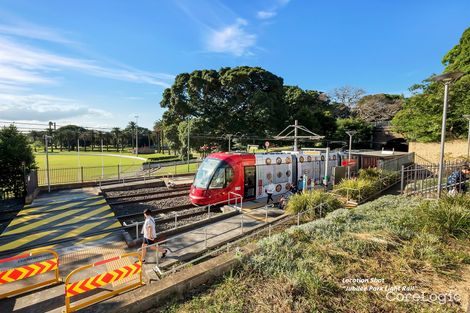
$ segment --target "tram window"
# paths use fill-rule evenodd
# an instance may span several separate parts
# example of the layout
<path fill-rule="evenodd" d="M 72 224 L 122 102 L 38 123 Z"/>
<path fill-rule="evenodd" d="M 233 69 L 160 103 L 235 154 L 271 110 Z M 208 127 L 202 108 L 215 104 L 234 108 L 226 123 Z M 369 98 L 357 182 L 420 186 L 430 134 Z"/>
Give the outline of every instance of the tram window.
<path fill-rule="evenodd" d="M 226 182 L 224 187 L 227 187 L 233 180 L 234 172 L 232 168 L 233 167 L 229 167 L 225 168 L 225 170 Z"/>
<path fill-rule="evenodd" d="M 212 179 L 209 187 L 210 189 L 223 188 L 225 184 L 225 168 L 218 168 Z"/>

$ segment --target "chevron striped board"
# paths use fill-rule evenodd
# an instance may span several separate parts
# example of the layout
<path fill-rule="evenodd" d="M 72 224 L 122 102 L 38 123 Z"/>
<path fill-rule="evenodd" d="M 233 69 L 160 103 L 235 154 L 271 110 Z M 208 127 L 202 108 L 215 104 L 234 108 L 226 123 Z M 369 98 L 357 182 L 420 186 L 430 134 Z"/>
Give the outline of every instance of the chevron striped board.
<path fill-rule="evenodd" d="M 99 275 L 75 282 L 66 285 L 66 298 L 74 296 L 103 286 L 114 282 L 133 275 L 139 274 L 141 271 L 141 265 L 138 261 L 136 263 L 119 268 Z"/>
<path fill-rule="evenodd" d="M 15 268 L 0 272 L 0 284 L 4 284 L 20 280 L 51 271 L 57 269 L 58 265 L 58 259 L 54 258 L 51 259 L 24 266 Z"/>

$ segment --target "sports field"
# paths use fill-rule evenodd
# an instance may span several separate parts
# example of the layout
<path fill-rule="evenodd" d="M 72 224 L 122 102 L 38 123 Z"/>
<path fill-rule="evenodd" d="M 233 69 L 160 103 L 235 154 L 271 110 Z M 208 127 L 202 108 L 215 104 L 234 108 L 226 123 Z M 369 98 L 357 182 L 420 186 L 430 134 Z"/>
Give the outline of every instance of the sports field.
<path fill-rule="evenodd" d="M 124 153 L 120 154 L 115 152 L 104 152 L 102 157 L 100 152 L 95 151 L 93 152 L 80 152 L 79 154 L 76 152 L 59 152 L 49 153 L 49 166 L 51 169 L 66 168 L 71 168 L 83 166 L 85 167 L 102 166 L 102 161 L 105 166 L 112 166 L 120 164 L 124 166 L 141 165 L 147 158 L 163 156 L 163 154 L 150 154 L 142 155 L 137 158 L 133 155 L 129 153 Z M 46 154 L 42 152 L 43 153 L 35 153 L 36 163 L 39 169 L 46 169 Z"/>

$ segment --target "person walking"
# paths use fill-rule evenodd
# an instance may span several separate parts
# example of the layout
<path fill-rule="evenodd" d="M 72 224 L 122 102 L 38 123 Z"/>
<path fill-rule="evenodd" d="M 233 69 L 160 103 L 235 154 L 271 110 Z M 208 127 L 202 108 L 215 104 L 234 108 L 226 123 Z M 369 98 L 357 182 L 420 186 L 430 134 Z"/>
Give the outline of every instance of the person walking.
<path fill-rule="evenodd" d="M 146 254 L 147 246 L 155 243 L 156 237 L 156 226 L 154 218 L 151 215 L 151 210 L 147 208 L 144 212 L 145 219 L 143 227 L 141 233 L 143 234 L 142 253 L 141 257 L 142 263 L 146 263 L 145 258 Z M 158 252 L 162 252 L 162 259 L 167 255 L 168 250 L 158 246 Z M 151 246 L 150 249 L 157 250 L 157 246 Z"/>
<path fill-rule="evenodd" d="M 267 193 L 268 196 L 266 205 L 267 203 L 268 205 L 270 200 L 274 203 L 272 196 L 275 190 L 275 187 L 271 180 L 264 191 Z"/>

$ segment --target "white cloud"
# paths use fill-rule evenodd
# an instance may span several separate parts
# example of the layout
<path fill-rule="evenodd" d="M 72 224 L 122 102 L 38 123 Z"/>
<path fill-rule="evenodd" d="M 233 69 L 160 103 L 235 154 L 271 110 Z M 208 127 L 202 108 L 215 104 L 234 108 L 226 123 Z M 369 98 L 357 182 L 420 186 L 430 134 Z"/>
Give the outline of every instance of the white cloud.
<path fill-rule="evenodd" d="M 277 12 L 273 11 L 258 11 L 257 13 L 257 17 L 260 19 L 269 19 L 277 15 Z"/>
<path fill-rule="evenodd" d="M 256 44 L 256 35 L 249 33 L 244 29 L 247 24 L 247 21 L 243 19 L 237 19 L 235 23 L 217 30 L 212 30 L 208 42 L 208 50 L 212 52 L 225 53 L 229 53 L 236 56 L 249 55 L 252 53 L 248 49 Z"/>
<path fill-rule="evenodd" d="M 22 95 L 18 94 L 0 94 L 0 115 L 2 119 L 11 120 L 34 120 L 39 121 L 60 120 L 79 117 L 81 118 L 92 117 L 110 117 L 111 113 L 98 109 L 88 107 L 70 99 L 41 94 Z"/>

